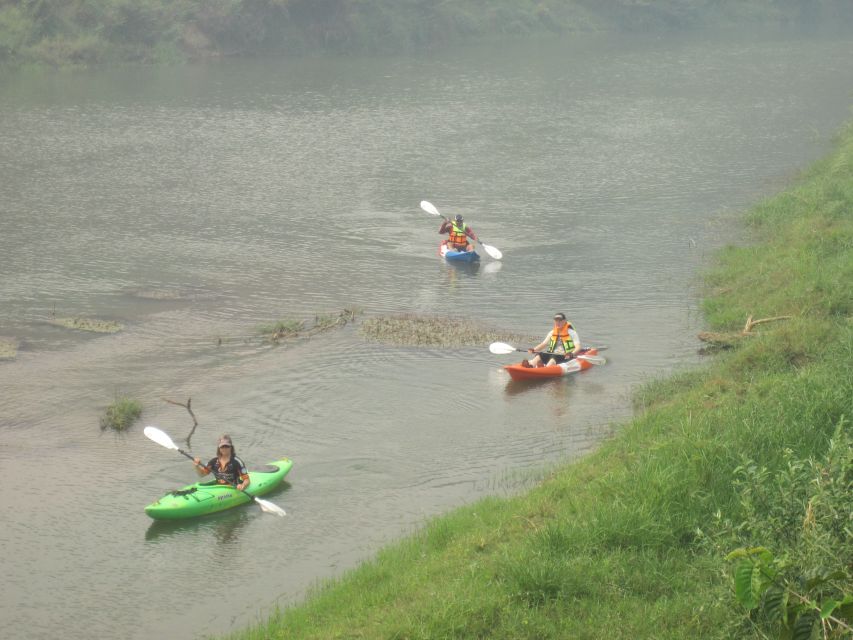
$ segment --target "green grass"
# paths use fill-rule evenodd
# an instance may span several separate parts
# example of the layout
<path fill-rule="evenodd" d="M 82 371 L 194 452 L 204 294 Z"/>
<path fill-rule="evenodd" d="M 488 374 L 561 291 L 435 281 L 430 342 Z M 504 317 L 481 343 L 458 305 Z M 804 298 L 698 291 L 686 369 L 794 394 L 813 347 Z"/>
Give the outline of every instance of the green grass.
<path fill-rule="evenodd" d="M 142 412 L 142 407 L 140 403 L 133 399 L 125 397 L 115 399 L 117 400 L 107 408 L 104 415 L 101 419 L 101 430 L 111 429 L 117 431 L 124 431 L 130 427 L 140 416 Z"/>
<path fill-rule="evenodd" d="M 699 369 L 649 383 L 636 394 L 637 417 L 590 457 L 557 470 L 529 493 L 510 499 L 489 498 L 431 521 L 420 532 L 388 548 L 357 569 L 314 590 L 303 604 L 280 611 L 264 624 L 234 636 L 240 640 L 282 638 L 474 638 L 560 638 L 784 638 L 782 628 L 767 615 L 749 614 L 736 600 L 728 554 L 737 547 L 765 546 L 783 561 L 779 582 L 804 590 L 808 580 L 819 584 L 809 596 L 819 602 L 853 593 L 853 514 L 849 497 L 853 491 L 853 429 L 853 324 L 851 320 L 853 251 L 853 128 L 844 130 L 837 151 L 786 192 L 757 206 L 745 219 L 756 235 L 754 245 L 723 250 L 709 275 L 705 308 L 712 328 L 739 332 L 747 317 L 791 315 L 791 320 L 765 324 Z M 851 637 L 836 625 L 823 638 Z M 849 624 L 852 612 L 836 613 Z"/>

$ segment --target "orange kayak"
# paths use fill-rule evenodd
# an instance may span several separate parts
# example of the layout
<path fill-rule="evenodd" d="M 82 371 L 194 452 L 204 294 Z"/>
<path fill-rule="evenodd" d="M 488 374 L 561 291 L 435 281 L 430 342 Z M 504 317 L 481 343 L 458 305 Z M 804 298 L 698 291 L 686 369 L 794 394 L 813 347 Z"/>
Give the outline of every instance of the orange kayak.
<path fill-rule="evenodd" d="M 585 370 L 595 365 L 582 359 L 575 358 L 571 360 L 557 365 L 537 367 L 536 368 L 524 367 L 521 363 L 503 366 L 507 371 L 513 380 L 532 380 L 558 377 Z M 599 351 L 595 348 L 583 349 L 579 355 L 597 355 Z"/>

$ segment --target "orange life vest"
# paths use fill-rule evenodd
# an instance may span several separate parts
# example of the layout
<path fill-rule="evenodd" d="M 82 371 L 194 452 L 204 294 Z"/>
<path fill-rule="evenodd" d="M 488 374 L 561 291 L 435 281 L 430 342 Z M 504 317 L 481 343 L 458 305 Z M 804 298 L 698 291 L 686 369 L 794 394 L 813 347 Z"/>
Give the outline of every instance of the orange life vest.
<path fill-rule="evenodd" d="M 570 328 L 573 328 L 570 322 L 566 321 L 566 323 L 560 330 L 556 325 L 553 330 L 552 330 L 547 349 L 548 353 L 554 353 L 555 348 L 561 343 L 566 354 L 570 353 L 573 350 L 575 346 L 569 331 Z"/>
<path fill-rule="evenodd" d="M 467 225 L 463 222 L 460 228 L 455 221 L 451 221 L 451 227 L 448 240 L 448 244 L 464 248 L 468 246 L 468 239 L 466 232 Z"/>

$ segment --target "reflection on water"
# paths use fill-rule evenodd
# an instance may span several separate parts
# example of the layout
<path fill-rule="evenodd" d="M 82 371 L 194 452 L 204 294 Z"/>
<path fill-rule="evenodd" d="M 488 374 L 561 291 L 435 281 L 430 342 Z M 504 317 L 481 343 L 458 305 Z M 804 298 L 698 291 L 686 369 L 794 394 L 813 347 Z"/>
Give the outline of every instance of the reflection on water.
<path fill-rule="evenodd" d="M 229 544 L 235 541 L 240 531 L 257 515 L 247 512 L 252 505 L 243 505 L 235 509 L 192 519 L 172 521 L 153 521 L 145 533 L 145 540 L 149 542 L 156 542 L 161 543 L 170 537 L 191 536 L 195 539 L 200 535 L 219 544 Z"/>
<path fill-rule="evenodd" d="M 507 399 L 536 391 L 536 396 L 543 406 L 551 420 L 561 420 L 571 416 L 571 407 L 577 392 L 572 379 L 574 375 L 582 375 L 589 372 L 580 372 L 579 374 L 536 380 L 509 380 L 504 389 Z"/>
<path fill-rule="evenodd" d="M 486 264 L 483 268 L 483 273 L 488 274 L 494 274 L 501 270 L 503 263 L 499 261 L 491 261 Z"/>
<path fill-rule="evenodd" d="M 447 268 L 447 275 L 449 284 L 451 285 L 455 284 L 457 278 L 476 275 L 480 271 L 481 265 L 481 261 L 471 262 L 457 262 L 445 261 Z"/>
<path fill-rule="evenodd" d="M 507 396 L 514 396 L 536 389 L 541 391 L 546 390 L 553 392 L 558 389 L 563 390 L 568 383 L 565 376 L 555 378 L 546 378 L 539 380 L 515 380 L 510 378 L 506 384 L 504 391 Z"/>

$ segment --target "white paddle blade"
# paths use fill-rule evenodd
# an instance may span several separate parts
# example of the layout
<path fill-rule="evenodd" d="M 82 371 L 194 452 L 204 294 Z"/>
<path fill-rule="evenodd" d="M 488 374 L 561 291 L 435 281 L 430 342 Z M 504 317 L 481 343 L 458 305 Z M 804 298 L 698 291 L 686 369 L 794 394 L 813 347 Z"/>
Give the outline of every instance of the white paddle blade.
<path fill-rule="evenodd" d="M 153 426 L 146 426 L 143 431 L 144 435 L 151 440 L 164 447 L 170 449 L 177 450 L 179 449 L 165 432 Z"/>
<path fill-rule="evenodd" d="M 504 355 L 512 353 L 518 350 L 511 345 L 505 343 L 499 342 L 494 342 L 489 345 L 489 349 L 491 353 L 499 355 Z"/>
<path fill-rule="evenodd" d="M 502 260 L 502 252 L 495 247 L 491 245 L 485 244 L 481 242 L 481 245 L 486 252 L 487 252 L 489 256 L 496 260 Z"/>
<path fill-rule="evenodd" d="M 265 512 L 273 514 L 282 517 L 286 516 L 285 510 L 270 502 L 257 497 L 253 497 L 255 501 L 261 508 Z"/>
<path fill-rule="evenodd" d="M 581 354 L 575 357 L 580 360 L 584 360 L 592 364 L 598 365 L 602 365 L 606 364 L 606 360 L 603 356 Z"/>
<path fill-rule="evenodd" d="M 439 216 L 441 215 L 437 208 L 431 203 L 425 200 L 420 202 L 420 206 L 424 211 L 433 215 Z"/>

